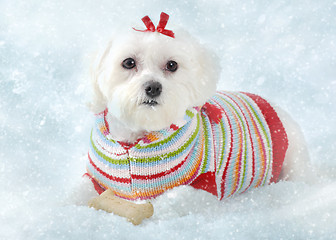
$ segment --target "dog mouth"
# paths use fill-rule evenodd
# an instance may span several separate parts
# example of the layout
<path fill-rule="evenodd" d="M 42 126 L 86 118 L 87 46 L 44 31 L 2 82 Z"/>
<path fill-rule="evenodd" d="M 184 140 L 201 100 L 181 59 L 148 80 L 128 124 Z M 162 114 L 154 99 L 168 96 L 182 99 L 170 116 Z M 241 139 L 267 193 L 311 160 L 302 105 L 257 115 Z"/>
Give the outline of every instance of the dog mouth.
<path fill-rule="evenodd" d="M 158 105 L 158 102 L 156 100 L 152 99 L 149 99 L 144 101 L 143 100 L 142 104 L 150 106 L 154 106 Z"/>

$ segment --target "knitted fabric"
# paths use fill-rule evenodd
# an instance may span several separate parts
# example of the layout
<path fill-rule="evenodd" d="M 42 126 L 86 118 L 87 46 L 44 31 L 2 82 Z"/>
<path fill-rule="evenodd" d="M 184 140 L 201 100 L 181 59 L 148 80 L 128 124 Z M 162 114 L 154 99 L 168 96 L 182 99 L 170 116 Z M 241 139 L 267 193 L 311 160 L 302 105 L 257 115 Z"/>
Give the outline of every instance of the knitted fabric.
<path fill-rule="evenodd" d="M 205 190 L 215 195 L 220 199 L 226 198 L 253 188 L 277 181 L 288 145 L 286 133 L 275 111 L 265 100 L 258 96 L 246 93 L 217 92 L 206 104 L 202 109 L 194 108 L 187 111 L 183 122 L 165 129 L 148 133 L 131 146 L 111 139 L 104 113 L 97 114 L 95 126 L 92 131 L 87 166 L 87 172 L 99 192 L 109 188 L 119 197 L 131 200 L 153 198 L 176 186 L 183 185 L 191 185 L 197 188 Z"/>

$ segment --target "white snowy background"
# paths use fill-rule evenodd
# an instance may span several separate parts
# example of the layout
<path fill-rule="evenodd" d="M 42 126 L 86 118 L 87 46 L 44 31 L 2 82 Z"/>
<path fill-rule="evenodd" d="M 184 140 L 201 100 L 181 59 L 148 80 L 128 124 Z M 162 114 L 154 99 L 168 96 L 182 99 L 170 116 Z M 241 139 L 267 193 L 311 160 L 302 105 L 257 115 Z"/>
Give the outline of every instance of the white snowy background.
<path fill-rule="evenodd" d="M 232 0 L 158 1 L 143 1 L 91 0 L 76 1 L 0 0 L 0 239 L 209 239 L 336 239 L 336 11 L 336 0 L 284 0 L 236 1 Z M 312 185 L 300 182 L 283 182 L 262 188 L 219 202 L 208 193 L 191 189 L 178 188 L 154 201 L 155 215 L 140 226 L 134 226 L 122 218 L 80 205 L 75 201 L 78 187 L 85 169 L 85 157 L 88 146 L 88 138 L 93 118 L 85 106 L 88 96 L 85 84 L 88 78 L 90 57 L 103 41 L 117 33 L 117 29 L 135 26 L 143 28 L 141 18 L 148 14 L 157 24 L 161 10 L 171 15 L 168 27 L 180 24 L 217 53 L 221 61 L 222 73 L 219 89 L 248 91 L 259 94 L 281 106 L 291 114 L 301 126 L 306 138 L 313 166 L 318 176 Z"/>

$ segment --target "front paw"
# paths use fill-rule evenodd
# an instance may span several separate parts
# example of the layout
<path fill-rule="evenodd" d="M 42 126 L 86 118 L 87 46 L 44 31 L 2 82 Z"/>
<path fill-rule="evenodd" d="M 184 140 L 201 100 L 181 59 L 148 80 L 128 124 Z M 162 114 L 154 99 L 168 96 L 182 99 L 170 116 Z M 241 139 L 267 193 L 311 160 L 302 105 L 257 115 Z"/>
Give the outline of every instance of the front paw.
<path fill-rule="evenodd" d="M 152 204 L 148 202 L 144 204 L 138 204 L 116 197 L 110 189 L 108 189 L 103 193 L 99 196 L 89 201 L 88 205 L 98 210 L 100 209 L 110 213 L 113 213 L 122 217 L 126 218 L 135 225 L 139 225 L 145 218 L 149 218 L 153 215 L 154 211 Z"/>

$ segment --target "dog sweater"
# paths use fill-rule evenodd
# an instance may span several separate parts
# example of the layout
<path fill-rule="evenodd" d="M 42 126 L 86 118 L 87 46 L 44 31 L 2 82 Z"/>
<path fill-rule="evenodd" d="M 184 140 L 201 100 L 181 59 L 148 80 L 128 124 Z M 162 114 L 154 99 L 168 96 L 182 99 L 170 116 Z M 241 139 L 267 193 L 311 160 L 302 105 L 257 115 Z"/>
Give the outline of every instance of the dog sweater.
<path fill-rule="evenodd" d="M 90 146 L 87 165 L 87 174 L 95 185 L 96 190 L 100 193 L 109 188 L 119 197 L 130 200 L 145 199 L 153 198 L 176 186 L 187 185 L 210 192 L 220 199 L 226 198 L 253 188 L 274 182 L 278 179 L 288 145 L 286 133 L 282 124 L 275 111 L 267 101 L 256 95 L 239 92 L 217 92 L 204 106 L 187 109 L 183 122 L 158 131 L 149 132 L 142 138 L 131 144 L 116 141 L 111 138 L 105 117 L 106 111 L 96 115 L 96 123 L 91 133 Z"/>

